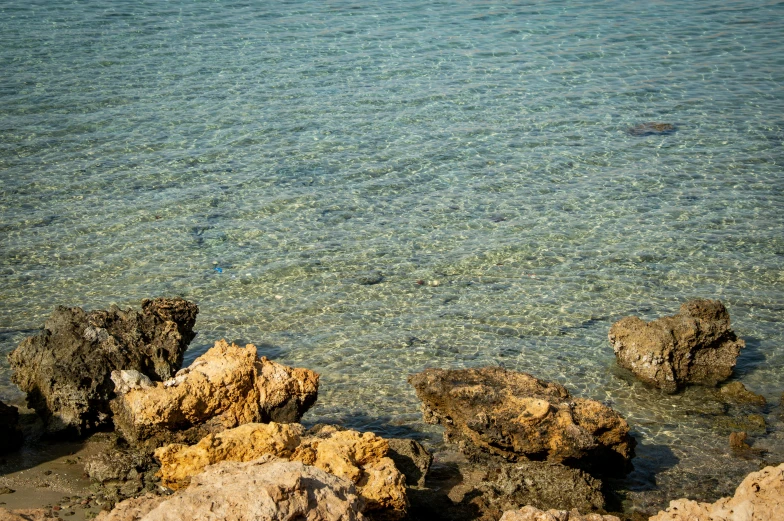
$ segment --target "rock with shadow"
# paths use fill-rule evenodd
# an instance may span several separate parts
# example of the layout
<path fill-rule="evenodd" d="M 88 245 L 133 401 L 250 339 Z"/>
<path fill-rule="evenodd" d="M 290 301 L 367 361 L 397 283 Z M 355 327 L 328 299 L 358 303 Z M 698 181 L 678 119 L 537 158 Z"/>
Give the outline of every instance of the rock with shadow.
<path fill-rule="evenodd" d="M 195 335 L 193 329 L 198 311 L 196 304 L 179 298 L 158 298 L 143 301 L 141 311 L 113 308 L 86 312 L 80 308 L 58 307 L 47 320 L 41 332 L 24 340 L 9 356 L 14 381 L 27 395 L 27 402 L 45 421 L 47 433 L 64 433 L 80 435 L 111 425 L 109 402 L 115 388 L 110 378 L 112 370 L 136 370 L 153 381 L 169 379 L 181 366 L 184 352 Z"/>
<path fill-rule="evenodd" d="M 730 377 L 741 349 L 745 346 L 744 341 L 736 336 L 730 326 L 729 314 L 721 301 L 700 299 L 686 302 L 681 307 L 678 314 L 646 322 L 635 316 L 626 317 L 613 324 L 608 335 L 619 365 L 633 372 L 640 380 L 673 394 L 690 383 L 714 386 Z"/>

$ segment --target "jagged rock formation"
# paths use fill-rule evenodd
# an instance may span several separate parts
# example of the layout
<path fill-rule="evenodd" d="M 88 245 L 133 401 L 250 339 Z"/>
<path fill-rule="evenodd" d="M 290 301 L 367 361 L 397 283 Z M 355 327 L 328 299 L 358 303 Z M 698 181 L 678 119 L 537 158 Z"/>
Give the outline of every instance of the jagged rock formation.
<path fill-rule="evenodd" d="M 179 298 L 158 298 L 143 301 L 141 311 L 112 309 L 86 312 L 80 308 L 58 307 L 47 320 L 41 333 L 24 340 L 9 356 L 14 382 L 26 393 L 29 406 L 42 416 L 50 433 L 68 430 L 81 435 L 110 423 L 109 401 L 114 389 L 110 376 L 113 370 L 136 370 L 152 380 L 164 380 L 169 378 L 181 367 L 183 354 L 195 334 L 193 328 L 198 310 L 195 304 Z"/>
<path fill-rule="evenodd" d="M 650 518 L 649 521 L 770 521 L 783 518 L 784 513 L 784 463 L 776 467 L 770 466 L 758 472 L 751 472 L 738 487 L 733 497 L 723 498 L 712 504 L 698 502 L 686 499 L 680 499 L 672 501 L 667 509 Z"/>
<path fill-rule="evenodd" d="M 193 446 L 174 444 L 159 448 L 154 454 L 161 463 L 161 477 L 163 485 L 176 489 L 186 485 L 207 466 L 222 461 L 251 461 L 266 455 L 272 455 L 313 466 L 345 479 L 354 484 L 365 503 L 365 511 L 385 511 L 385 519 L 398 519 L 404 517 L 407 509 L 407 503 L 404 478 L 387 455 L 390 451 L 388 442 L 372 433 L 361 433 L 332 426 L 321 425 L 306 433 L 300 424 L 255 424 L 248 424 L 213 435 L 209 435 Z"/>
<path fill-rule="evenodd" d="M 625 420 L 610 408 L 594 400 L 572 397 L 562 385 L 542 381 L 530 375 L 506 370 L 498 367 L 455 370 L 429 369 L 408 378 L 421 401 L 425 421 L 445 426 L 445 441 L 454 442 L 468 456 L 494 455 L 510 461 L 546 461 L 560 463 L 602 474 L 622 474 L 628 471 L 635 444 Z"/>
<path fill-rule="evenodd" d="M 220 340 L 189 367 L 178 372 L 175 377 L 164 382 L 148 382 L 138 378 L 138 374 L 116 371 L 111 376 L 117 385 L 118 395 L 111 403 L 115 425 L 121 434 L 135 447 L 150 451 L 167 443 L 177 442 L 194 443 L 206 435 L 247 423 L 275 421 L 281 423 L 297 422 L 308 408 L 316 401 L 318 389 L 318 374 L 308 369 L 291 368 L 257 356 L 257 348 L 250 343 L 244 348 Z"/>
<path fill-rule="evenodd" d="M 637 317 L 626 317 L 612 325 L 608 336 L 614 350 L 618 364 L 631 371 L 640 379 L 669 393 L 673 393 L 690 383 L 709 385 L 713 386 L 730 376 L 740 350 L 746 345 L 742 339 L 738 339 L 730 327 L 729 314 L 721 302 L 712 300 L 693 300 L 683 304 L 678 314 L 650 322 L 646 322 Z"/>
<path fill-rule="evenodd" d="M 279 459 L 272 456 L 266 456 L 251 462 L 224 462 L 210 466 L 203 472 L 193 478 L 189 486 L 164 499 L 152 497 L 119 503 L 112 512 L 100 514 L 95 521 L 192 521 L 196 520 L 279 521 L 298 519 L 310 521 L 363 521 L 363 503 L 351 482 L 314 467 Z"/>

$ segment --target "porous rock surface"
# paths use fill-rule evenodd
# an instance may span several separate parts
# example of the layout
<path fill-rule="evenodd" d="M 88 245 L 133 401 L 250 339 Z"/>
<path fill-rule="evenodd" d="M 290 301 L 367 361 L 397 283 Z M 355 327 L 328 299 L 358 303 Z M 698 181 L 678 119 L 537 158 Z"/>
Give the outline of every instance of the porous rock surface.
<path fill-rule="evenodd" d="M 714 503 L 702 503 L 686 499 L 680 499 L 672 501 L 667 509 L 650 518 L 650 521 L 768 521 L 784 519 L 784 463 L 776 467 L 770 466 L 756 472 L 750 473 L 737 488 L 733 497 L 723 498 Z"/>
<path fill-rule="evenodd" d="M 220 340 L 187 368 L 180 370 L 175 377 L 164 382 L 150 382 L 138 379 L 136 374 L 119 371 L 113 373 L 111 378 L 117 382 L 118 395 L 111 403 L 115 425 L 125 439 L 138 448 L 152 450 L 167 443 L 177 442 L 194 443 L 206 435 L 247 423 L 264 422 L 296 423 L 317 398 L 319 375 L 311 370 L 284 366 L 257 355 L 256 347 L 250 343 L 244 348 Z"/>
<path fill-rule="evenodd" d="M 14 406 L 7 405 L 0 400 L 0 454 L 13 451 L 19 448 L 23 442 L 23 434 L 18 424 L 19 420 L 19 416 L 18 409 Z"/>
<path fill-rule="evenodd" d="M 678 314 L 647 322 L 633 316 L 626 317 L 613 324 L 608 335 L 619 365 L 631 371 L 640 379 L 669 393 L 674 393 L 688 384 L 700 384 L 713 386 L 729 377 L 735 365 L 737 356 L 746 343 L 731 330 L 729 314 L 723 304 L 716 300 L 692 300 L 682 304 Z"/>
<path fill-rule="evenodd" d="M 269 455 L 251 462 L 224 462 L 210 466 L 203 472 L 192 479 L 190 485 L 166 499 L 150 498 L 119 503 L 112 512 L 99 515 L 95 521 L 224 521 L 279 521 L 287 520 L 320 521 L 360 521 L 366 518 L 361 514 L 363 503 L 351 481 L 328 473 L 320 469 L 297 462 L 284 461 Z"/>
<path fill-rule="evenodd" d="M 387 455 L 389 451 L 389 443 L 371 432 L 361 433 L 332 426 L 320 426 L 304 436 L 304 428 L 298 424 L 248 424 L 213 435 L 209 435 L 193 446 L 174 444 L 159 448 L 154 454 L 161 463 L 161 481 L 166 486 L 176 489 L 186 485 L 208 465 L 227 460 L 236 461 L 252 461 L 267 454 L 316 467 L 347 480 L 355 485 L 358 493 L 364 500 L 366 511 L 381 510 L 389 511 L 386 518 L 400 518 L 405 515 L 407 504 L 404 478 Z"/>
<path fill-rule="evenodd" d="M 610 408 L 594 400 L 572 397 L 562 385 L 543 381 L 527 374 L 509 371 L 498 366 L 456 370 L 430 369 L 408 377 L 421 401 L 425 422 L 443 424 L 445 441 L 457 443 L 460 450 L 470 456 L 494 455 L 510 461 L 545 460 L 588 470 L 600 474 L 623 474 L 629 470 L 635 442 L 629 434 L 629 426 L 621 416 Z"/>
<path fill-rule="evenodd" d="M 56 516 L 48 509 L 17 509 L 11 510 L 0 507 L 0 521 L 59 521 L 60 518 Z"/>
<path fill-rule="evenodd" d="M 69 430 L 81 435 L 109 423 L 110 419 L 109 401 L 114 389 L 110 376 L 113 370 L 136 370 L 152 380 L 164 380 L 170 378 L 181 366 L 184 352 L 195 334 L 193 328 L 198 310 L 197 304 L 178 298 L 157 298 L 142 301 L 141 311 L 121 310 L 114 306 L 109 309 L 86 312 L 78 307 L 58 307 L 46 321 L 43 329 L 39 334 L 26 338 L 9 356 L 14 381 L 27 395 L 28 406 L 42 416 L 50 433 Z"/>
<path fill-rule="evenodd" d="M 527 506 L 519 510 L 505 511 L 499 521 L 621 521 L 617 516 L 609 515 L 602 515 L 594 513 L 582 514 L 575 509 L 570 511 L 562 510 L 553 510 L 543 511 L 531 506 Z"/>
<path fill-rule="evenodd" d="M 386 455 L 391 458 L 400 472 L 406 476 L 406 487 L 424 487 L 427 473 L 432 463 L 433 457 L 421 444 L 414 440 L 402 438 L 391 438 L 387 440 L 389 447 L 389 453 Z"/>

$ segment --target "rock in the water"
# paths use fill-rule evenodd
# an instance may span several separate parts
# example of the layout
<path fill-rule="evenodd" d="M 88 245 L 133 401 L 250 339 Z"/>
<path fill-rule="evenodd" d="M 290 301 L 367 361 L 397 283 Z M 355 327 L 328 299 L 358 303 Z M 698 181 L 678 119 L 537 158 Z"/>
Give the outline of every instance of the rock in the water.
<path fill-rule="evenodd" d="M 764 407 L 766 404 L 766 399 L 762 396 L 747 390 L 744 384 L 738 381 L 734 381 L 722 386 L 719 391 L 723 401 L 730 403 L 745 405 L 751 405 L 760 407 Z"/>
<path fill-rule="evenodd" d="M 646 122 L 635 126 L 628 129 L 628 133 L 634 136 L 667 135 L 673 133 L 677 130 L 673 124 L 656 122 Z"/>
<path fill-rule="evenodd" d="M 373 270 L 359 274 L 355 279 L 358 284 L 363 285 L 373 285 L 381 283 L 384 279 L 383 275 L 380 271 L 376 270 Z"/>
<path fill-rule="evenodd" d="M 748 437 L 747 433 L 743 431 L 738 432 L 732 432 L 729 437 L 730 447 L 734 450 L 742 451 L 751 449 L 750 445 L 746 441 Z"/>
<path fill-rule="evenodd" d="M 6 404 L 0 401 L 0 454 L 13 451 L 21 447 L 23 440 L 23 434 L 18 424 L 19 420 L 18 408 Z"/>
<path fill-rule="evenodd" d="M 624 419 L 610 408 L 594 400 L 572 397 L 562 385 L 542 381 L 530 375 L 506 370 L 499 367 L 486 367 L 475 369 L 450 370 L 430 369 L 408 377 L 421 401 L 425 422 L 442 424 L 445 428 L 445 440 L 454 442 L 468 455 L 489 454 L 513 461 L 540 460 L 561 463 L 604 475 L 623 474 L 629 470 L 635 442 Z"/>
<path fill-rule="evenodd" d="M 388 457 L 389 445 L 386 440 L 368 432 L 362 433 L 330 426 L 321 426 L 305 436 L 303 427 L 298 424 L 254 424 L 245 425 L 206 437 L 194 446 L 174 444 L 156 450 L 155 455 L 161 463 L 161 477 L 164 485 L 176 489 L 185 485 L 197 475 L 208 465 L 223 461 L 251 461 L 268 454 L 314 466 L 354 483 L 367 511 L 386 511 L 385 519 L 398 519 L 405 516 L 407 505 L 404 476 L 396 468 L 393 461 Z"/>
<path fill-rule="evenodd" d="M 583 515 L 576 509 L 570 511 L 562 510 L 553 510 L 543 511 L 531 506 L 527 506 L 519 510 L 505 511 L 499 521 L 621 521 L 617 516 L 609 515 L 603 515 L 592 513 Z"/>
<path fill-rule="evenodd" d="M 129 386 L 126 393 L 119 392 L 111 404 L 116 428 L 134 447 L 152 450 L 167 443 L 177 442 L 194 443 L 206 435 L 247 423 L 275 421 L 281 423 L 297 422 L 317 398 L 318 374 L 308 369 L 287 367 L 258 356 L 256 347 L 249 343 L 245 348 L 220 340 L 188 368 L 180 370 L 175 377 L 164 382 L 155 382 L 153 386 Z M 117 371 L 113 376 L 115 380 L 125 382 L 130 378 Z"/>
<path fill-rule="evenodd" d="M 768 521 L 784 519 L 784 463 L 776 467 L 769 466 L 760 471 L 750 473 L 737 488 L 734 496 L 723 498 L 711 504 L 682 499 L 671 501 L 668 508 L 651 517 L 649 521 Z"/>
<path fill-rule="evenodd" d="M 394 462 L 396 467 L 405 475 L 407 487 L 424 487 L 427 474 L 433 459 L 431 454 L 419 443 L 410 439 L 397 439 L 393 438 L 387 440 L 390 448 L 388 455 Z"/>
<path fill-rule="evenodd" d="M 266 456 L 251 462 L 223 462 L 209 467 L 202 473 L 194 477 L 188 487 L 163 500 L 150 498 L 143 502 L 137 501 L 118 504 L 112 512 L 100 515 L 95 521 L 192 521 L 196 520 L 279 521 L 299 519 L 310 521 L 360 521 L 366 519 L 362 514 L 363 503 L 351 482 L 314 467 Z"/>
<path fill-rule="evenodd" d="M 70 430 L 82 435 L 110 422 L 109 400 L 114 389 L 110 376 L 113 370 L 135 370 L 154 380 L 169 379 L 181 366 L 183 354 L 195 334 L 193 328 L 198 310 L 195 304 L 179 298 L 143 300 L 141 312 L 115 308 L 86 312 L 79 308 L 58 307 L 46 322 L 42 332 L 26 339 L 9 356 L 14 382 L 26 393 L 29 406 L 44 418 L 48 433 Z"/>
<path fill-rule="evenodd" d="M 623 318 L 611 327 L 609 337 L 619 365 L 630 370 L 640 379 L 669 393 L 673 393 L 690 383 L 714 385 L 728 378 L 731 374 L 739 352 L 746 345 L 742 339 L 738 339 L 730 327 L 730 316 L 721 302 L 712 300 L 693 300 L 683 304 L 678 314 L 648 322 L 632 316 Z"/>

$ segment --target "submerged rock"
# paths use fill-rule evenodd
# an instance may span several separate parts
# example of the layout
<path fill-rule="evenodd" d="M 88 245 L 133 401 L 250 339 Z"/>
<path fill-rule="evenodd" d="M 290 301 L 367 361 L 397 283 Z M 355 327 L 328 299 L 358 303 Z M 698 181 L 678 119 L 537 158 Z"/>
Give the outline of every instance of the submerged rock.
<path fill-rule="evenodd" d="M 683 304 L 678 314 L 648 322 L 632 316 L 624 318 L 612 325 L 608 336 L 614 350 L 618 364 L 631 371 L 640 379 L 669 393 L 674 393 L 686 385 L 694 383 L 712 386 L 730 377 L 738 355 L 746 343 L 731 330 L 729 314 L 721 302 L 712 300 L 693 300 Z"/>
<path fill-rule="evenodd" d="M 275 421 L 281 423 L 296 423 L 317 398 L 319 374 L 307 369 L 287 367 L 258 356 L 255 345 L 249 344 L 243 348 L 220 339 L 214 346 L 171 379 L 153 384 L 130 385 L 136 376 L 117 371 L 111 376 L 118 383 L 118 396 L 111 402 L 115 426 L 132 445 L 151 451 L 164 444 L 175 442 L 194 443 L 206 435 L 247 423 Z"/>
<path fill-rule="evenodd" d="M 154 454 L 161 463 L 161 478 L 164 485 L 176 489 L 186 485 L 207 466 L 222 461 L 251 461 L 266 455 L 270 455 L 314 466 L 347 480 L 355 485 L 358 493 L 365 501 L 365 511 L 385 511 L 385 519 L 398 519 L 404 517 L 407 509 L 405 479 L 388 455 L 390 446 L 387 441 L 369 432 L 361 433 L 332 426 L 321 426 L 305 434 L 304 428 L 298 424 L 255 424 L 248 424 L 213 435 L 209 435 L 193 446 L 174 444 L 159 448 Z"/>
<path fill-rule="evenodd" d="M 366 519 L 362 514 L 363 502 L 350 481 L 328 473 L 320 469 L 297 462 L 284 461 L 270 455 L 251 462 L 224 462 L 210 466 L 202 473 L 194 477 L 189 486 L 162 500 L 151 496 L 141 500 L 131 500 L 118 504 L 112 512 L 100 514 L 95 521 L 191 521 L 204 519 L 246 521 L 267 520 L 271 521 L 300 519 L 310 521 L 360 521 Z"/>
<path fill-rule="evenodd" d="M 719 390 L 722 400 L 729 403 L 744 405 L 750 405 L 760 407 L 764 407 L 766 404 L 766 399 L 762 396 L 747 390 L 744 384 L 738 381 L 734 381 L 722 386 Z"/>
<path fill-rule="evenodd" d="M 671 501 L 668 508 L 651 517 L 649 521 L 770 521 L 776 519 L 781 519 L 784 512 L 784 463 L 776 467 L 770 466 L 758 472 L 751 472 L 738 487 L 733 497 L 725 497 L 711 504 L 682 499 Z"/>
<path fill-rule="evenodd" d="M 23 435 L 21 430 L 18 425 L 19 417 L 18 409 L 14 406 L 7 405 L 0 400 L 0 454 L 13 451 L 21 447 L 23 440 Z"/>
<path fill-rule="evenodd" d="M 562 510 L 553 510 L 543 511 L 531 506 L 527 506 L 519 510 L 504 512 L 499 521 L 621 521 L 617 516 L 609 515 L 603 515 L 592 513 L 583 515 L 576 509 L 570 511 Z"/>
<path fill-rule="evenodd" d="M 635 442 L 624 419 L 610 408 L 594 400 L 572 397 L 562 385 L 543 381 L 527 374 L 509 371 L 499 367 L 454 370 L 430 369 L 408 377 L 421 401 L 425 422 L 443 424 L 445 441 L 457 443 L 461 451 L 469 455 L 491 454 L 512 461 L 546 461 L 560 463 L 601 474 L 623 474 L 629 470 Z"/>
<path fill-rule="evenodd" d="M 676 127 L 673 124 L 656 122 L 648 122 L 639 124 L 629 128 L 627 131 L 630 135 L 637 136 L 664 135 L 672 134 L 676 131 Z"/>
<path fill-rule="evenodd" d="M 98 310 L 87 313 L 80 308 L 58 307 L 47 320 L 41 333 L 26 339 L 9 356 L 14 382 L 26 393 L 28 405 L 43 417 L 49 433 L 70 430 L 81 435 L 110 423 L 109 401 L 114 389 L 110 376 L 113 370 L 136 370 L 152 380 L 164 380 L 170 378 L 182 364 L 183 353 L 194 336 L 193 328 L 198 310 L 195 304 L 179 298 L 159 298 L 143 301 L 141 311 L 121 310 L 114 306 L 107 311 Z"/>

